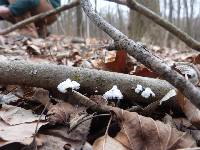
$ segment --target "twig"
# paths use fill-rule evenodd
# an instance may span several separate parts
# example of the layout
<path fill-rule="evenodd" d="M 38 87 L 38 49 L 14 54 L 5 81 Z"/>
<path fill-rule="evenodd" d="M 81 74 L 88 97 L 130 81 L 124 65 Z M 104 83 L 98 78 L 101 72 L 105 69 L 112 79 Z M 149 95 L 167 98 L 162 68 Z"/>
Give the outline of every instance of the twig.
<path fill-rule="evenodd" d="M 105 148 L 106 142 L 108 136 L 108 132 L 112 119 L 112 114 L 111 116 L 108 123 L 105 134 L 104 137 L 105 135 L 103 146 L 103 150 L 107 149 Z"/>
<path fill-rule="evenodd" d="M 76 91 L 72 91 L 71 96 L 73 96 L 73 98 L 77 100 L 80 104 L 85 106 L 95 111 L 102 112 L 109 112 L 112 107 L 111 106 L 101 105 L 98 104 L 91 100 L 87 97 Z"/>
<path fill-rule="evenodd" d="M 189 35 L 185 32 L 180 29 L 168 21 L 162 18 L 157 14 L 144 6 L 140 4 L 134 0 L 128 0 L 124 1 L 120 0 L 105 0 L 107 1 L 114 2 L 120 4 L 125 5 L 131 9 L 132 9 L 138 12 L 146 17 L 150 19 L 168 31 L 185 43 L 188 46 L 195 50 L 200 51 L 200 42 L 199 42 L 194 39 Z"/>
<path fill-rule="evenodd" d="M 37 20 L 45 18 L 50 16 L 53 15 L 57 14 L 68 9 L 70 9 L 79 5 L 81 3 L 77 0 L 75 1 L 70 3 L 55 9 L 51 10 L 47 12 L 42 13 L 34 16 L 22 21 L 15 24 L 7 28 L 0 31 L 0 35 L 4 35 L 9 33 L 28 24 L 29 24 Z"/>
<path fill-rule="evenodd" d="M 40 115 L 39 120 L 38 118 L 37 124 L 35 130 L 35 136 L 37 134 L 38 130 L 38 126 L 42 116 L 47 109 L 50 103 L 50 99 L 45 106 L 43 110 Z"/>
<path fill-rule="evenodd" d="M 190 82 L 188 81 L 181 75 L 175 70 L 166 64 L 162 60 L 155 56 L 150 53 L 145 47 L 141 46 L 133 41 L 133 40 L 126 38 L 128 37 L 108 23 L 101 17 L 97 14 L 95 12 L 92 8 L 92 6 L 89 0 L 81 0 L 81 5 L 83 9 L 92 22 L 97 25 L 100 29 L 107 33 L 114 41 L 118 43 L 119 47 L 120 47 L 127 51 L 130 55 L 134 57 L 143 64 L 158 74 L 164 79 L 166 80 L 182 92 L 184 96 L 185 96 L 192 101 L 191 102 L 199 108 L 200 108 L 200 90 L 196 87 Z"/>

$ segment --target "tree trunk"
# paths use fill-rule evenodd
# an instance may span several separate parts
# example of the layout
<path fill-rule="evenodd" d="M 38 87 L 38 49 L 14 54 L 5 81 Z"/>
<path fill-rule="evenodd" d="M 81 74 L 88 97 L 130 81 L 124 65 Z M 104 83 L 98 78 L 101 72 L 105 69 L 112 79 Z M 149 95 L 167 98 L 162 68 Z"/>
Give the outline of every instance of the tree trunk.
<path fill-rule="evenodd" d="M 67 34 L 70 35 L 72 34 L 71 29 L 72 31 L 72 10 L 70 10 L 66 12 L 63 13 L 67 13 L 67 21 L 65 21 L 65 23 L 67 30 Z M 70 0 L 68 0 L 68 3 L 72 1 Z"/>
<path fill-rule="evenodd" d="M 123 18 L 122 13 L 120 9 L 119 4 L 117 4 L 117 9 L 119 22 L 119 28 L 121 31 L 124 25 L 123 22 Z"/>
<path fill-rule="evenodd" d="M 95 0 L 95 12 L 97 12 L 97 0 Z"/>
<path fill-rule="evenodd" d="M 169 13 L 168 18 L 169 22 L 173 23 L 173 10 L 174 12 L 173 0 L 169 0 Z M 170 47 L 171 49 L 173 38 L 174 38 L 170 33 L 166 34 L 168 35 L 167 38 L 167 47 Z"/>
<path fill-rule="evenodd" d="M 194 32 L 196 31 L 192 30 L 193 29 L 194 15 L 194 6 L 196 1 L 195 0 L 191 0 L 190 5 L 190 26 L 191 36 L 194 37 Z"/>
<path fill-rule="evenodd" d="M 79 5 L 76 9 L 76 13 L 77 19 L 76 17 L 77 21 L 77 35 L 78 37 L 82 37 L 82 30 L 83 32 L 82 28 L 83 30 L 82 26 L 83 28 L 82 24 L 83 16 L 82 15 L 82 11 L 80 6 Z"/>
<path fill-rule="evenodd" d="M 189 15 L 188 2 L 187 0 L 184 0 L 185 14 L 186 12 L 185 16 L 186 14 L 186 31 L 190 36 L 191 34 L 191 30 L 190 17 L 189 19 L 190 16 Z"/>
<path fill-rule="evenodd" d="M 159 27 L 154 23 L 150 20 L 145 17 L 139 13 L 135 11 L 131 10 L 130 9 L 129 18 L 129 23 L 128 27 L 129 33 L 129 37 L 135 39 L 133 40 L 140 41 L 150 43 L 150 42 L 155 41 L 155 44 L 157 44 L 158 37 L 157 39 Z M 148 8 L 152 10 L 158 14 L 160 14 L 160 9 L 159 0 L 150 0 L 152 1 L 146 0 L 138 0 L 138 3 L 140 3 Z"/>
<path fill-rule="evenodd" d="M 177 27 L 181 28 L 180 25 L 181 17 L 180 19 L 181 7 L 181 0 L 178 0 L 177 9 L 177 24 L 176 22 Z M 176 41 L 177 45 L 179 45 L 179 41 L 180 41 L 177 37 Z"/>

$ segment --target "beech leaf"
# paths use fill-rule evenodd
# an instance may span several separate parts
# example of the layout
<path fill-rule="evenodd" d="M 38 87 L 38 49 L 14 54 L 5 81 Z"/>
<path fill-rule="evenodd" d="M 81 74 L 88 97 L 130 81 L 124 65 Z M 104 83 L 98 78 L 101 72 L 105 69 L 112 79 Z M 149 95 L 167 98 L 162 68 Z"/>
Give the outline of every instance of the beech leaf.
<path fill-rule="evenodd" d="M 196 143 L 194 139 L 187 133 L 181 132 L 167 124 L 165 124 L 159 121 L 155 121 L 151 118 L 142 116 L 138 114 L 135 112 L 129 112 L 121 109 L 115 108 L 113 110 L 119 120 L 121 128 L 120 132 L 124 133 L 127 137 L 130 149 L 135 150 L 140 150 L 145 149 L 152 150 L 156 149 L 157 150 L 173 150 L 179 148 L 188 148 L 195 147 Z M 123 143 L 125 142 L 121 142 L 119 143 Z"/>

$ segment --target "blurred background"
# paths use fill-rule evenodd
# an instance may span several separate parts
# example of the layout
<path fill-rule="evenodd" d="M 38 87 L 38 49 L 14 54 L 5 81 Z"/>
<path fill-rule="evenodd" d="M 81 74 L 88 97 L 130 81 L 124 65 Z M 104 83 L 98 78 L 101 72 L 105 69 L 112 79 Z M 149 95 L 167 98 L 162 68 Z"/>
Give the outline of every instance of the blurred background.
<path fill-rule="evenodd" d="M 125 6 L 120 5 L 102 0 L 91 0 L 92 3 L 95 10 L 110 23 L 128 36 L 136 41 L 140 41 L 144 43 L 172 48 L 182 48 L 186 46 L 172 35 L 168 32 L 157 25 L 150 20 Z M 200 22 L 200 0 L 136 0 L 140 3 L 153 11 L 169 21 L 187 33 L 195 39 L 200 41 L 200 32 L 199 28 Z M 54 34 L 63 34 L 67 36 L 76 36 L 88 39 L 92 39 L 93 38 L 99 40 L 109 40 L 109 37 L 96 27 L 85 15 L 82 11 L 79 7 L 62 12 L 57 22 L 52 25 L 50 31 Z M 6 22 L 1 23 L 1 28 L 6 28 L 9 24 Z M 68 3 L 73 0 L 62 0 L 62 5 Z"/>

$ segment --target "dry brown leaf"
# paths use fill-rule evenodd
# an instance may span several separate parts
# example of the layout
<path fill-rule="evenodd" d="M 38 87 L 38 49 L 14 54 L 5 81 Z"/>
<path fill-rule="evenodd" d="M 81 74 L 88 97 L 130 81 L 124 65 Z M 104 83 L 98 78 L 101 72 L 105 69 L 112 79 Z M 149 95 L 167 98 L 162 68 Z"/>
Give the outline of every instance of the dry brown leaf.
<path fill-rule="evenodd" d="M 38 101 L 45 106 L 47 103 L 48 105 L 48 103 L 50 100 L 49 95 L 49 91 L 42 88 L 36 88 L 34 91 L 34 93 L 32 97 L 33 100 L 37 100 Z"/>
<path fill-rule="evenodd" d="M 200 64 L 200 54 L 199 54 L 195 57 L 193 57 L 193 62 L 196 64 Z"/>
<path fill-rule="evenodd" d="M 65 134 L 58 133 L 54 132 L 55 135 L 51 135 L 39 134 L 37 136 L 36 141 L 38 148 L 36 149 L 41 150 L 64 150 L 64 147 L 67 150 L 92 150 L 91 145 L 87 143 L 83 144 L 80 141 L 76 140 L 70 139 L 70 137 L 65 137 Z M 63 128 L 62 131 L 66 133 L 65 130 L 67 130 Z M 62 136 L 59 136 L 60 135 Z"/>
<path fill-rule="evenodd" d="M 51 150 L 57 149 L 61 149 L 65 146 L 67 147 L 71 147 L 72 149 L 81 150 L 86 141 L 88 133 L 90 128 L 91 120 L 88 120 L 82 123 L 69 133 L 68 134 L 69 128 L 68 124 L 67 126 L 65 121 L 69 121 L 66 123 L 70 123 L 74 121 L 71 121 L 76 119 L 76 117 L 81 116 L 76 112 L 79 112 L 79 108 L 75 108 L 71 105 L 65 102 L 55 105 L 49 112 L 54 114 L 51 119 L 52 119 L 54 123 L 61 123 L 61 125 L 55 125 L 54 128 L 46 129 L 45 130 L 40 132 L 41 133 L 40 138 L 44 143 L 43 144 L 39 149 L 40 150 L 53 149 Z M 82 111 L 82 108 L 80 108 L 80 111 Z M 41 134 L 44 133 L 44 135 Z M 62 123 L 64 122 L 65 124 Z"/>
<path fill-rule="evenodd" d="M 101 59 L 94 59 L 96 60 L 91 60 L 91 64 L 93 68 L 98 69 L 106 70 L 104 68 L 104 66 L 105 64 L 103 60 Z"/>
<path fill-rule="evenodd" d="M 109 52 L 109 55 L 107 56 L 103 56 L 104 59 L 96 58 L 95 60 L 91 60 L 91 62 L 94 68 L 99 69 L 110 71 L 116 72 L 120 72 L 121 73 L 126 71 L 126 65 L 127 53 L 123 50 L 119 50 L 121 51 L 113 52 Z M 104 60 L 105 59 L 107 60 Z"/>
<path fill-rule="evenodd" d="M 127 55 L 126 51 L 122 50 L 118 51 L 116 53 L 115 61 L 106 63 L 104 64 L 104 68 L 107 70 L 111 71 L 118 72 L 122 73 L 125 72 L 126 66 L 126 61 Z"/>
<path fill-rule="evenodd" d="M 61 103 L 57 103 L 56 105 L 51 105 L 51 106 L 48 112 L 47 117 L 48 115 L 47 121 L 48 119 L 49 123 L 53 125 L 58 124 L 66 124 L 66 123 L 68 120 L 71 113 L 74 112 L 74 107 L 70 104 L 66 102 L 59 102 Z"/>
<path fill-rule="evenodd" d="M 45 127 L 40 130 L 36 137 L 36 142 L 35 147 L 37 144 L 37 149 L 40 150 L 49 150 L 62 149 L 66 145 L 70 145 L 71 149 L 81 150 L 86 141 L 89 132 L 91 120 L 88 120 L 84 122 L 79 126 L 69 133 L 67 132 L 69 128 L 66 124 L 62 125 L 64 124 L 54 126 L 47 124 Z M 0 136 L 4 141 L 5 142 L 1 141 L 3 145 L 4 143 L 4 148 L 6 148 L 6 146 L 9 146 L 7 141 L 10 137 L 14 139 L 9 139 L 14 142 L 19 142 L 25 146 L 29 150 L 31 145 L 26 145 L 31 143 L 33 138 L 32 137 L 32 136 L 35 131 L 35 127 L 31 126 L 36 124 L 30 123 L 22 124 L 7 128 L 8 125 L 4 123 L 5 124 L 0 124 L 0 129 L 3 128 L 0 131 Z M 72 114 L 79 110 L 78 107 L 76 111 L 74 107 L 67 103 L 63 102 L 64 103 L 58 103 L 57 105 L 53 105 L 51 108 L 51 112 L 49 113 L 56 113 L 57 116 L 60 117 L 68 115 L 68 118 L 70 114 L 70 118 L 69 121 L 75 115 L 71 115 Z M 17 137 L 21 136 L 17 134 L 23 134 L 20 139 Z M 59 114 L 61 110 L 66 112 Z M 3 130 L 4 128 L 8 129 L 8 131 Z M 16 132 L 13 130 L 19 130 L 15 133 L 12 132 Z M 40 122 L 39 127 L 42 125 Z M 24 129 L 24 131 L 20 130 Z M 19 139 L 18 141 L 15 139 Z"/>
<path fill-rule="evenodd" d="M 4 145 L 9 142 L 20 142 L 24 144 L 30 144 L 32 142 L 33 136 L 35 132 L 35 127 L 36 129 L 37 122 L 27 123 L 16 125 L 12 126 L 7 124 L 1 120 L 0 121 L 0 139 L 4 141 L 1 141 L 0 145 Z M 40 122 L 38 126 L 39 128 L 43 125 L 47 124 L 47 122 Z"/>
<path fill-rule="evenodd" d="M 187 118 L 181 118 L 183 117 L 179 118 L 174 118 L 173 121 L 177 129 L 181 129 L 183 127 L 188 128 L 192 128 L 193 125 L 191 123 Z"/>
<path fill-rule="evenodd" d="M 120 142 L 111 137 L 107 135 L 105 136 L 103 136 L 99 138 L 94 142 L 93 146 L 93 150 L 128 150 L 127 148 L 123 146 Z"/>
<path fill-rule="evenodd" d="M 130 145 L 130 149 L 135 150 L 140 150 L 147 149 L 151 150 L 155 149 L 157 150 L 161 149 L 172 150 L 179 148 L 184 148 L 193 147 L 197 146 L 195 141 L 189 134 L 181 132 L 167 124 L 165 124 L 159 121 L 155 121 L 151 118 L 141 116 L 134 112 L 130 112 L 116 108 L 113 110 L 120 122 L 121 128 L 121 132 L 125 134 L 127 136 L 128 142 Z"/>
<path fill-rule="evenodd" d="M 16 125 L 20 124 L 33 122 L 38 120 L 39 119 L 39 115 L 37 115 L 33 114 L 31 110 L 26 110 L 20 107 L 13 106 L 9 105 L 3 104 L 1 109 L 0 110 L 0 118 L 8 124 L 11 125 Z M 44 116 L 43 115 L 42 120 L 44 120 Z"/>
<path fill-rule="evenodd" d="M 34 115 L 30 110 L 26 110 L 22 108 L 14 106 L 3 104 L 1 109 L 0 110 L 0 118 L 1 116 L 0 123 L 0 139 L 2 140 L 0 144 L 0 146 L 4 146 L 3 147 L 4 150 L 7 145 L 9 148 L 9 145 L 15 143 L 19 146 L 30 144 L 33 140 L 33 135 L 35 134 L 35 130 L 38 123 L 38 128 L 39 128 L 43 125 L 47 124 L 47 122 L 45 121 L 40 121 L 43 120 L 44 120 L 44 116 L 42 116 L 42 119 L 38 115 Z M 39 125 L 38 122 L 39 118 L 40 119 Z"/>
<path fill-rule="evenodd" d="M 156 72 L 153 72 L 147 68 L 143 65 L 139 65 L 141 66 L 136 66 L 136 69 L 135 70 L 131 72 L 131 74 L 139 76 L 147 77 L 156 78 L 158 77 L 158 74 L 154 73 Z"/>
<path fill-rule="evenodd" d="M 200 129 L 200 110 L 194 105 L 189 101 L 191 100 L 189 100 L 178 91 L 177 94 L 177 95 L 176 99 L 179 105 L 186 116 L 191 123 Z"/>
<path fill-rule="evenodd" d="M 122 144 L 122 145 L 128 149 L 130 149 L 131 146 L 130 145 L 128 138 L 125 133 L 123 129 L 121 131 L 117 133 L 117 135 L 113 138 L 116 140 Z"/>

